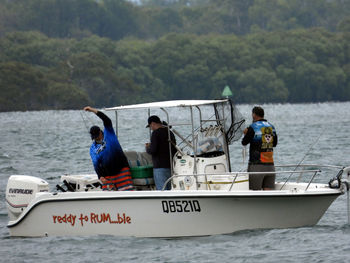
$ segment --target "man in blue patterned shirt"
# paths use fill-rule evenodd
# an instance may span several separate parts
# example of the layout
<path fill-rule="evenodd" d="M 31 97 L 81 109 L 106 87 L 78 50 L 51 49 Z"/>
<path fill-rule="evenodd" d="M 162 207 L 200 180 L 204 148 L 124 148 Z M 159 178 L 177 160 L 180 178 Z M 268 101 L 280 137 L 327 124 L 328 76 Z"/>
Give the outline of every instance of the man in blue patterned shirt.
<path fill-rule="evenodd" d="M 250 144 L 249 157 L 248 172 L 266 172 L 266 174 L 249 174 L 249 188 L 252 190 L 270 190 L 274 189 L 275 181 L 275 175 L 268 172 L 275 172 L 273 156 L 273 147 L 276 147 L 278 138 L 274 126 L 265 119 L 264 118 L 264 112 L 263 108 L 257 106 L 253 108 L 252 113 L 253 123 L 247 128 L 244 131 L 245 136 L 242 140 L 242 144 L 245 145 Z"/>
<path fill-rule="evenodd" d="M 91 107 L 87 106 L 83 110 L 95 113 L 103 122 L 104 126 L 104 132 L 97 126 L 92 126 L 90 130 L 91 138 L 93 142 L 90 148 L 90 155 L 96 172 L 102 184 L 102 190 L 116 190 L 120 191 L 127 190 L 132 190 L 134 189 L 127 159 L 121 147 L 112 125 L 112 121 L 103 113 Z"/>

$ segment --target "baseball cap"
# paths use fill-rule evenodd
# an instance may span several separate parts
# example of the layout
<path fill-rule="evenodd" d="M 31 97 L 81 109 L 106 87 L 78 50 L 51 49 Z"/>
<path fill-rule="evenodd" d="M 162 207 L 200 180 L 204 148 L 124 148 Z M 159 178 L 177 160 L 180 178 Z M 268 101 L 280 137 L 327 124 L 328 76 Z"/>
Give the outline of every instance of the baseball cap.
<path fill-rule="evenodd" d="M 97 126 L 92 126 L 90 129 L 90 131 L 91 139 L 94 140 L 99 137 L 99 136 L 101 129 Z"/>
<path fill-rule="evenodd" d="M 145 127 L 148 128 L 152 122 L 159 123 L 161 124 L 163 122 L 161 122 L 159 117 L 155 115 L 153 115 L 149 117 L 148 120 L 148 125 Z"/>

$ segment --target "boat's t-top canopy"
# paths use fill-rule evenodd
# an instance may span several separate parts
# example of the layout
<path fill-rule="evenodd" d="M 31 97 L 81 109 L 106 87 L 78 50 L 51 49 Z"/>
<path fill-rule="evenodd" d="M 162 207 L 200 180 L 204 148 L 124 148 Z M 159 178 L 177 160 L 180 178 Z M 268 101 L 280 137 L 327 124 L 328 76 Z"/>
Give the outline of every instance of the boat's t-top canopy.
<path fill-rule="evenodd" d="M 179 100 L 163 101 L 119 106 L 106 108 L 103 110 L 110 111 L 115 111 L 117 116 L 118 111 L 126 110 L 149 109 L 147 110 L 156 109 L 161 109 L 166 113 L 167 117 L 167 123 L 173 126 L 177 124 L 175 124 L 170 122 L 168 112 L 164 109 L 177 107 L 180 108 L 190 108 L 191 115 L 193 114 L 192 111 L 193 107 L 198 109 L 200 122 L 200 129 L 202 130 L 204 125 L 211 122 L 211 124 L 217 126 L 225 133 L 226 137 L 226 142 L 224 143 L 230 144 L 234 141 L 238 140 L 243 133 L 243 127 L 244 119 L 240 112 L 235 107 L 230 99 L 218 99 L 216 100 Z M 211 120 L 201 118 L 203 117 L 199 106 L 214 106 L 214 115 L 212 115 Z M 193 117 L 190 124 L 192 127 L 192 135 L 197 132 L 194 126 Z M 116 117 L 116 122 L 118 124 L 118 117 Z M 116 125 L 116 132 L 118 129 Z M 150 110 L 148 113 L 150 114 Z"/>
<path fill-rule="evenodd" d="M 147 103 L 128 105 L 124 105 L 115 107 L 105 108 L 105 110 L 110 111 L 122 110 L 133 109 L 157 108 L 161 108 L 180 107 L 189 107 L 194 106 L 211 105 L 216 104 L 223 103 L 228 101 L 228 99 L 225 99 L 221 100 L 178 100 L 164 101 Z"/>
<path fill-rule="evenodd" d="M 231 171 L 228 145 L 234 141 L 239 139 L 243 133 L 242 125 L 244 120 L 240 113 L 234 106 L 231 100 L 227 99 L 220 99 L 216 100 L 177 100 L 154 102 L 105 108 L 106 111 L 114 111 L 116 114 L 116 132 L 118 129 L 118 111 L 144 109 L 148 110 L 148 114 L 150 117 L 150 110 L 157 109 L 161 109 L 166 115 L 166 122 L 162 122 L 166 125 L 168 125 L 169 151 L 171 155 L 170 129 L 180 140 L 175 146 L 182 157 L 186 153 L 192 156 L 196 159 L 197 156 L 215 157 L 224 154 L 226 155 L 225 161 L 230 172 Z M 181 118 L 182 123 L 173 123 L 173 118 L 170 119 L 169 114 L 174 112 L 168 112 L 168 108 L 189 108 L 190 122 L 187 123 L 188 118 Z M 176 130 L 175 126 L 190 126 L 190 129 L 182 127 L 180 131 L 186 131 L 185 135 Z M 202 111 L 202 106 L 206 106 L 213 107 L 211 115 L 207 110 Z M 197 165 L 195 161 L 193 170 L 197 173 Z M 171 170 L 173 175 L 173 163 L 171 163 Z M 194 117 L 194 110 L 199 114 Z"/>

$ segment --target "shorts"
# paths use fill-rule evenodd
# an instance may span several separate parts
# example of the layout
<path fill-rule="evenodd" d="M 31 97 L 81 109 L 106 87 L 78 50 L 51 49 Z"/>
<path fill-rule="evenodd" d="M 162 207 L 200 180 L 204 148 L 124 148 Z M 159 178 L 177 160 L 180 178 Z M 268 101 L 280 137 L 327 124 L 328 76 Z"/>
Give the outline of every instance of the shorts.
<path fill-rule="evenodd" d="M 107 182 L 102 184 L 102 190 L 107 191 L 105 190 L 124 191 L 130 191 L 134 190 L 132 179 L 129 167 L 125 167 L 121 169 L 121 170 L 117 175 L 111 176 L 107 176 L 103 177 L 107 180 Z"/>
<path fill-rule="evenodd" d="M 252 190 L 261 190 L 265 188 L 275 189 L 275 179 L 276 175 L 274 174 L 249 174 L 249 189 Z M 253 164 L 249 164 L 248 167 L 248 172 L 275 172 L 275 168 L 274 165 Z"/>

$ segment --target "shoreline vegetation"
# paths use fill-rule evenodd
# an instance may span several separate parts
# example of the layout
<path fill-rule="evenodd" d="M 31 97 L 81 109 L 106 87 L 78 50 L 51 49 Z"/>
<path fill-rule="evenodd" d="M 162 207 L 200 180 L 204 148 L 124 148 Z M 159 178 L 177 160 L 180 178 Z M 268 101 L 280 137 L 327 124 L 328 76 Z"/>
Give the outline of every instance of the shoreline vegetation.
<path fill-rule="evenodd" d="M 81 109 L 85 104 L 100 108 L 124 104 L 177 99 L 209 99 L 220 98 L 223 89 L 227 84 L 231 89 L 235 103 L 308 103 L 350 100 L 350 0 L 245 0 L 208 0 L 168 1 L 142 0 L 135 4 L 121 0 L 28 0 L 0 1 L 0 111 L 52 110 L 59 109 Z"/>

